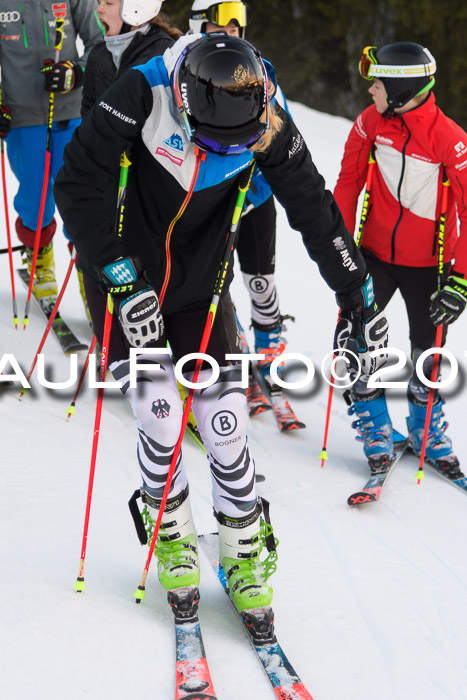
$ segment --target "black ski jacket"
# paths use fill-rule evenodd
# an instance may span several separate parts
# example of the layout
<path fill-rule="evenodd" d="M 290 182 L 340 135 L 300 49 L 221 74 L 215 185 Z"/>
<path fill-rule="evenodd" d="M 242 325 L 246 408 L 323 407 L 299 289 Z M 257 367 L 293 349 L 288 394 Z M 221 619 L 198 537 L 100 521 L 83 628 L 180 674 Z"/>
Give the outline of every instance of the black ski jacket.
<path fill-rule="evenodd" d="M 122 54 L 118 70 L 115 64 L 111 53 L 106 46 L 106 42 L 101 42 L 92 49 L 88 57 L 84 79 L 81 112 L 82 117 L 89 110 L 104 91 L 114 83 L 116 79 L 132 67 L 145 63 L 154 56 L 161 55 L 174 41 L 163 29 L 156 25 L 151 25 L 150 29 L 145 34 L 138 32 Z"/>
<path fill-rule="evenodd" d="M 239 174 L 252 163 L 252 153 L 223 156 L 201 152 L 189 141 L 176 116 L 169 79 L 174 63 L 187 42 L 199 36 L 181 38 L 162 56 L 155 57 L 143 66 L 130 70 L 108 89 L 79 126 L 64 153 L 64 165 L 55 182 L 55 199 L 68 232 L 79 253 L 81 267 L 96 279 L 101 266 L 122 256 L 137 255 L 143 264 L 147 277 L 159 294 L 165 279 L 168 285 L 162 308 L 167 314 L 211 299 L 237 194 Z M 364 283 L 366 272 L 365 263 L 345 225 L 336 203 L 315 166 L 303 138 L 286 112 L 278 107 L 284 125 L 269 149 L 255 158 L 276 197 L 285 209 L 291 227 L 300 232 L 309 255 L 318 264 L 321 275 L 334 292 L 347 293 Z M 133 155 L 128 182 L 122 236 L 115 233 L 115 220 L 102 205 L 102 198 L 118 167 L 121 153 L 130 148 Z"/>

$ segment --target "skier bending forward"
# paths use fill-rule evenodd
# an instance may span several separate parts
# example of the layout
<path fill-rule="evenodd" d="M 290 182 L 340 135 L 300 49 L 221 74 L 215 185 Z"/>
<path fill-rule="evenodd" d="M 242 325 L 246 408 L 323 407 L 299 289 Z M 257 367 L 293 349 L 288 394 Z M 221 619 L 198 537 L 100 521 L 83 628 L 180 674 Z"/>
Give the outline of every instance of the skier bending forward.
<path fill-rule="evenodd" d="M 369 350 L 387 345 L 386 320 L 374 303 L 364 261 L 344 224 L 339 209 L 315 167 L 303 138 L 287 114 L 274 102 L 274 87 L 258 51 L 243 39 L 225 35 L 183 36 L 161 56 L 127 72 L 103 94 L 76 132 L 65 154 L 65 164 L 56 180 L 55 193 L 60 212 L 79 253 L 96 338 L 102 339 L 107 290 L 112 290 L 118 322 L 113 324 L 109 350 L 109 367 L 133 409 L 138 429 L 137 457 L 143 481 L 142 495 L 150 520 L 156 520 L 173 451 L 180 432 L 183 407 L 171 365 L 163 352 L 168 341 L 175 360 L 198 351 L 237 195 L 239 177 L 255 158 L 278 201 L 285 207 L 291 227 L 300 232 L 309 256 L 316 261 L 327 284 L 335 291 L 351 330 L 344 344 L 356 346 L 356 335 L 364 371 L 370 367 Z M 227 279 L 206 352 L 220 364 L 220 377 L 211 387 L 195 391 L 193 411 L 206 448 L 212 476 L 214 511 L 218 523 L 221 558 L 235 605 L 240 611 L 271 605 L 272 589 L 266 581 L 273 568 L 263 563 L 261 555 L 269 529 L 265 526 L 255 487 L 255 468 L 246 435 L 247 414 L 245 390 L 241 388 L 240 363 L 225 358 L 228 353 L 241 353 Z M 196 531 L 192 516 L 183 455 L 179 455 L 156 548 L 160 583 L 168 590 L 199 585 L 199 574 Z M 121 153 L 130 151 L 132 164 L 128 182 L 123 229 L 120 237 L 101 200 L 117 170 Z M 154 354 L 141 360 L 160 363 L 163 371 L 138 373 L 140 391 L 129 386 L 129 347 L 154 348 Z M 202 382 L 212 374 L 207 364 L 199 376 Z M 375 328 L 381 330 L 376 344 L 371 339 Z M 344 246 L 348 252 L 346 265 L 341 252 Z M 194 364 L 185 365 L 186 372 L 192 372 Z"/>

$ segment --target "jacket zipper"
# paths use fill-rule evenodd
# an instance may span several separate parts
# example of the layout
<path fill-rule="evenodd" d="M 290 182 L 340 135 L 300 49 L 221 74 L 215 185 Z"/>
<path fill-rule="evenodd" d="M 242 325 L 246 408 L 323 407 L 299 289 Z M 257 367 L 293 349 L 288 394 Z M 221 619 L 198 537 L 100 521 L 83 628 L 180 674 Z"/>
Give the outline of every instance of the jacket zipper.
<path fill-rule="evenodd" d="M 195 147 L 195 153 L 196 159 L 194 171 L 189 189 L 185 198 L 178 212 L 172 221 L 168 229 L 166 236 L 165 248 L 166 252 L 166 271 L 164 281 L 159 296 L 159 301 L 161 310 L 170 278 L 171 270 L 171 260 L 170 245 L 172 233 L 176 223 L 183 215 L 193 194 L 202 162 L 206 160 L 206 152 L 202 151 L 197 147 Z"/>
<path fill-rule="evenodd" d="M 397 194 L 400 210 L 399 216 L 397 221 L 394 227 L 391 238 L 391 262 L 394 263 L 395 257 L 395 242 L 397 230 L 400 224 L 403 214 L 403 208 L 401 202 L 401 191 L 405 168 L 406 163 L 405 158 L 406 149 L 409 141 L 411 137 L 411 133 L 403 119 L 401 115 L 401 121 L 402 125 L 406 128 L 408 136 L 403 146 L 401 154 L 402 156 L 402 166 L 400 178 L 398 185 Z"/>

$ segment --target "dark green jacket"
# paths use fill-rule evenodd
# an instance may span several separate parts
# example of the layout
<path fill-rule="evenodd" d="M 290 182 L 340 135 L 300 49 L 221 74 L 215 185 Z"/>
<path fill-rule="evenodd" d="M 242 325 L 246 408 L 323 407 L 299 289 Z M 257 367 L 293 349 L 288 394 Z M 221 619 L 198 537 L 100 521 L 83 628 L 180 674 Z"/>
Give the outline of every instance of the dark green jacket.
<path fill-rule="evenodd" d="M 98 24 L 95 12 L 97 5 L 96 0 L 66 0 L 65 2 L 48 0 L 0 0 L 0 62 L 2 77 L 2 103 L 10 107 L 12 114 L 12 127 L 35 126 L 47 123 L 49 100 L 49 93 L 44 90 L 44 77 L 40 70 L 45 59 L 54 59 L 55 21 L 65 11 L 64 38 L 60 59 L 78 60 L 83 69 L 90 49 L 102 39 L 102 32 Z M 54 122 L 80 117 L 81 87 L 66 94 L 57 94 L 55 99 L 54 114 Z M 76 44 L 78 35 L 85 46 L 80 58 Z"/>

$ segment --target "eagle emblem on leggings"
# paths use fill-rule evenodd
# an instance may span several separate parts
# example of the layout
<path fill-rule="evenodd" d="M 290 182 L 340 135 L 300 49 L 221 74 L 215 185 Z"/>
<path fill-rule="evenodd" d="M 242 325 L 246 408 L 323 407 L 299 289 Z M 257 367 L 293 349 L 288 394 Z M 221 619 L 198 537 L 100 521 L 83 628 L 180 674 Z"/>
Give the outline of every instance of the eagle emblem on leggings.
<path fill-rule="evenodd" d="M 153 402 L 151 410 L 155 414 L 158 419 L 164 418 L 169 416 L 170 410 L 170 406 L 165 399 L 158 399 Z"/>

